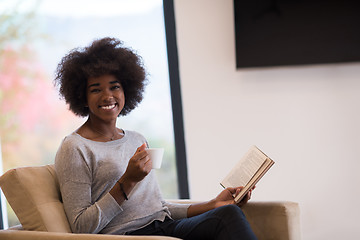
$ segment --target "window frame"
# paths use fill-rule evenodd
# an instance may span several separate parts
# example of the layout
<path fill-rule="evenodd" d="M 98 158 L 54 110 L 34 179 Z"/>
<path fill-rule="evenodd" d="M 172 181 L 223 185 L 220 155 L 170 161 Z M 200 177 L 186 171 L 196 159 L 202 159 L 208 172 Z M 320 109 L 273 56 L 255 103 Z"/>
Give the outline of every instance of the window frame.
<path fill-rule="evenodd" d="M 174 8 L 174 0 L 163 0 L 164 17 L 167 49 L 168 59 L 169 76 L 173 119 L 174 131 L 175 145 L 176 165 L 178 182 L 179 196 L 180 199 L 190 199 L 189 191 L 187 167 L 186 150 L 184 135 L 184 127 L 183 120 L 182 103 L 180 81 L 177 46 L 176 35 L 176 30 Z"/>

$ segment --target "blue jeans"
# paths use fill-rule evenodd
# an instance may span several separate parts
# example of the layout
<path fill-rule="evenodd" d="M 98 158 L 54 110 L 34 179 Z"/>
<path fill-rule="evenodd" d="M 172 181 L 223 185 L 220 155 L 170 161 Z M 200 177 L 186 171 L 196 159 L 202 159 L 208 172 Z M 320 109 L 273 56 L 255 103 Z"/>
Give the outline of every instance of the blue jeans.
<path fill-rule="evenodd" d="M 153 235 L 177 237 L 186 240 L 236 240 L 252 240 L 257 239 L 252 230 L 242 210 L 237 205 L 228 205 L 214 209 L 194 217 L 177 220 L 173 220 L 168 218 L 163 222 L 159 221 L 155 221 L 151 224 L 145 227 L 127 234 L 130 235 Z"/>

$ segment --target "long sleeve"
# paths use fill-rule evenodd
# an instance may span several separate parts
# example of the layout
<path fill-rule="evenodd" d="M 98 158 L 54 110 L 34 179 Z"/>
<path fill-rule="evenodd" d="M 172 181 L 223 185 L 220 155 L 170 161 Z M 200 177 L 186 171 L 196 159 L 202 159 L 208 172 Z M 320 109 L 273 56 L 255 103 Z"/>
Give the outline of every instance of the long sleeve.
<path fill-rule="evenodd" d="M 93 199 L 91 190 L 93 182 L 92 178 L 93 174 L 91 168 L 86 160 L 88 154 L 82 151 L 82 149 L 73 145 L 71 141 L 64 141 L 56 156 L 56 168 L 65 209 L 72 231 L 76 233 L 99 233 L 122 209 L 109 193 L 103 193 L 102 196 L 97 199 Z"/>
<path fill-rule="evenodd" d="M 163 201 L 164 206 L 165 206 L 168 208 L 172 218 L 176 220 L 177 219 L 187 218 L 187 211 L 189 207 L 191 204 L 174 203 Z"/>

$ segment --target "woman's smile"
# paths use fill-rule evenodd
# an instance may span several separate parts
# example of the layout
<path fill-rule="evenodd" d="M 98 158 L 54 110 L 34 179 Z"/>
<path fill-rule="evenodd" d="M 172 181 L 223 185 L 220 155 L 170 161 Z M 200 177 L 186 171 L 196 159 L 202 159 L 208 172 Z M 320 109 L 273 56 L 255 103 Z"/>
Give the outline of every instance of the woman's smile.
<path fill-rule="evenodd" d="M 115 104 L 107 105 L 103 105 L 98 107 L 101 108 L 105 110 L 110 110 L 114 109 L 117 105 L 116 102 Z"/>

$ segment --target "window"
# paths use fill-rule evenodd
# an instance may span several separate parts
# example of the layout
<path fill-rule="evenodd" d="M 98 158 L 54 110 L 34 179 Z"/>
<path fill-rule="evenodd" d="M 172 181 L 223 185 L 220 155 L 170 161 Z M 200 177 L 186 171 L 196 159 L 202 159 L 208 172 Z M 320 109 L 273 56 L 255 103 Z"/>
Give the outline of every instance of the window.
<path fill-rule="evenodd" d="M 138 52 L 143 58 L 149 77 L 149 84 L 146 89 L 143 102 L 128 116 L 119 118 L 118 127 L 141 132 L 148 140 L 151 147 L 165 147 L 165 154 L 162 167 L 157 174 L 164 198 L 178 198 L 177 178 L 171 102 L 162 1 L 158 0 L 110 0 L 94 1 L 90 0 L 36 1 L 20 1 L 4 0 L 0 4 L 0 132 L 3 171 L 20 166 L 39 165 L 53 163 L 56 151 L 63 138 L 81 125 L 86 120 L 73 115 L 59 96 L 53 85 L 54 73 L 58 63 L 67 52 L 76 47 L 89 45 L 94 39 L 109 36 L 121 39 L 125 44 Z M 10 209 L 8 213 L 9 226 L 18 224 L 16 217 Z"/>

